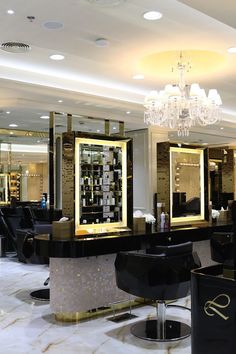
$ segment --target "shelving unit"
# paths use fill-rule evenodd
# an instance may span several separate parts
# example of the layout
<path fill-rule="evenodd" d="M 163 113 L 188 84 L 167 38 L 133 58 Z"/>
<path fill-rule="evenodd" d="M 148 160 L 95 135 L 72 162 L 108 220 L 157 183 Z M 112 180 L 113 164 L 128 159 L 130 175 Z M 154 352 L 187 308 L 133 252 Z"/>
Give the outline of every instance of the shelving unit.
<path fill-rule="evenodd" d="M 9 188 L 10 192 L 10 198 L 14 197 L 18 200 L 20 200 L 20 182 L 21 174 L 19 172 L 15 171 L 11 171 L 10 174 L 10 179 L 9 184 L 10 184 Z"/>
<path fill-rule="evenodd" d="M 105 140 L 81 138 L 75 138 L 75 208 L 76 230 L 103 227 L 101 228 L 127 227 L 127 140 Z"/>
<path fill-rule="evenodd" d="M 0 173 L 0 204 L 5 204 L 9 202 L 8 195 L 8 174 L 6 174 L 2 173 L 1 175 Z"/>

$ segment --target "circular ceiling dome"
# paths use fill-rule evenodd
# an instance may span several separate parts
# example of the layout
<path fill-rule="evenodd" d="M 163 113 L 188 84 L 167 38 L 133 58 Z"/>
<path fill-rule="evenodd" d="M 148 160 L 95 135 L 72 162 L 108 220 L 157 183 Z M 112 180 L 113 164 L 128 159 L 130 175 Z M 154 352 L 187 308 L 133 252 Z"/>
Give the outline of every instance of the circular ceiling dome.
<path fill-rule="evenodd" d="M 87 0 L 89 3 L 94 4 L 100 6 L 116 6 L 121 4 L 125 2 L 127 0 Z"/>
<path fill-rule="evenodd" d="M 4 42 L 6 43 L 2 43 L 0 49 L 7 52 L 14 53 L 25 53 L 31 50 L 31 48 L 28 44 L 17 42 Z"/>

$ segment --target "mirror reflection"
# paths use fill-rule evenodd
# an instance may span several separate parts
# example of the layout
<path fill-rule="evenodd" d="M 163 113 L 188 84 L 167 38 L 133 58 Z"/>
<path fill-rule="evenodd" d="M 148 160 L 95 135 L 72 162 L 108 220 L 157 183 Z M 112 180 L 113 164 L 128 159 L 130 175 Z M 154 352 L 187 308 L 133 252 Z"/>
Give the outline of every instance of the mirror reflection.
<path fill-rule="evenodd" d="M 221 148 L 209 148 L 209 160 L 210 182 L 210 199 L 212 203 L 212 208 L 219 210 L 223 207 L 225 210 L 229 205 L 230 201 L 234 200 L 234 150 L 223 147 Z"/>
<path fill-rule="evenodd" d="M 171 193 L 172 197 L 171 210 L 171 214 L 172 218 L 189 217 L 195 217 L 199 218 L 203 212 L 203 206 L 204 202 L 203 193 L 203 187 L 201 181 L 203 177 L 203 151 L 196 149 L 170 148 L 171 160 Z"/>
<path fill-rule="evenodd" d="M 0 204 L 10 204 L 13 199 L 16 203 L 16 206 L 26 202 L 35 202 L 40 203 L 43 194 L 48 192 L 48 174 L 47 151 L 47 138 L 43 140 L 36 137 L 24 138 L 18 137 L 19 143 L 7 142 L 0 142 Z"/>

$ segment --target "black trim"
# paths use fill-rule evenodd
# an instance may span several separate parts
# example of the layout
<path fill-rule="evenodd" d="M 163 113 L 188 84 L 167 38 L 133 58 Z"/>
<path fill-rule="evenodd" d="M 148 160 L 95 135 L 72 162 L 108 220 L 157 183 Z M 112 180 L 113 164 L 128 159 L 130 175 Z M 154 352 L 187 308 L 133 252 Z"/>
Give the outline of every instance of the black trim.
<path fill-rule="evenodd" d="M 211 225 L 203 227 L 190 227 L 187 229 L 182 228 L 179 229 L 167 230 L 151 233 L 141 233 L 137 234 L 130 232 L 125 232 L 121 234 L 96 235 L 92 235 L 82 238 L 74 238 L 66 240 L 52 240 L 50 235 L 39 235 L 34 237 L 35 247 L 36 254 L 47 257 L 68 258 L 76 258 L 102 255 L 116 253 L 120 251 L 128 251 L 145 249 L 153 247 L 156 245 L 168 245 L 181 243 L 189 241 L 199 241 L 209 239 L 214 231 L 229 231 L 232 229 L 232 225 L 228 225 Z"/>

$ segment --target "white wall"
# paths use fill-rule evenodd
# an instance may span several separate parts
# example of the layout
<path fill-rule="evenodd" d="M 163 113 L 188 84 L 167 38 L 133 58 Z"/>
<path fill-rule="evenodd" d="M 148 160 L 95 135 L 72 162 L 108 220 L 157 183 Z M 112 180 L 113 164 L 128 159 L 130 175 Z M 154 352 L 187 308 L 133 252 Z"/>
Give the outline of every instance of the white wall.
<path fill-rule="evenodd" d="M 139 130 L 126 133 L 127 136 L 133 139 L 133 192 L 134 210 L 140 210 L 145 213 L 153 213 L 153 198 L 157 188 L 156 185 L 157 181 L 156 174 L 156 144 L 159 142 L 163 142 L 168 140 L 168 132 L 162 130 L 157 128 L 151 128 Z"/>

